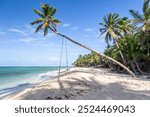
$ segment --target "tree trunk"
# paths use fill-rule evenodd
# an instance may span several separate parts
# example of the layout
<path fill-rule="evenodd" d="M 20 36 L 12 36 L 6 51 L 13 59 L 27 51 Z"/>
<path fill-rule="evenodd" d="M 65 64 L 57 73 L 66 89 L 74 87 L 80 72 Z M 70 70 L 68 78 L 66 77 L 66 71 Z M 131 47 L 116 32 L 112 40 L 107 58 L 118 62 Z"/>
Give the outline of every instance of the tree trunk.
<path fill-rule="evenodd" d="M 127 64 L 126 60 L 125 60 L 123 55 L 121 51 L 119 50 L 119 52 L 124 64 L 124 65 L 128 65 Z M 117 40 L 115 38 L 115 44 L 117 47 L 119 49 L 119 46 Z"/>
<path fill-rule="evenodd" d="M 136 71 L 133 63 L 131 63 L 131 66 L 135 74 L 139 73 Z"/>
<path fill-rule="evenodd" d="M 99 51 L 95 51 L 95 50 L 88 47 L 78 42 L 77 42 L 70 38 L 65 35 L 64 35 L 60 33 L 56 32 L 56 34 L 64 38 L 65 38 L 70 41 L 77 45 L 82 47 L 86 49 L 96 53 L 101 56 L 117 64 L 124 69 L 131 75 L 135 78 L 136 78 L 135 74 L 128 68 L 121 63 L 110 57 L 98 52 Z"/>
<path fill-rule="evenodd" d="M 117 40 L 118 42 L 118 37 L 113 31 L 109 31 L 110 34 L 113 38 L 115 42 L 115 44 L 117 47 L 119 49 L 119 46 Z M 126 64 L 127 66 L 127 63 L 121 51 L 119 50 L 119 52 L 125 66 Z"/>
<path fill-rule="evenodd" d="M 141 70 L 137 62 L 135 61 L 137 60 L 133 60 L 133 61 L 135 64 L 138 70 L 141 74 L 147 74 Z"/>

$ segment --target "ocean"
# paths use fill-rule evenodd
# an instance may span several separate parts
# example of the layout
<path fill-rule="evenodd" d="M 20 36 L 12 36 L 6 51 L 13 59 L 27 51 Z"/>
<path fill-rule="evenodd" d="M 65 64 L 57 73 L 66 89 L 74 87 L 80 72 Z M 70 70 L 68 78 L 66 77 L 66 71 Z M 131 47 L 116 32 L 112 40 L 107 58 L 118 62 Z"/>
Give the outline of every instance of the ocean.
<path fill-rule="evenodd" d="M 39 67 L 35 66 L 37 67 L 31 66 L 20 67 L 16 66 L 16 67 L 9 66 L 5 67 L 0 67 L 0 97 L 4 95 L 5 94 L 11 93 L 17 90 L 19 90 L 26 87 L 30 87 L 31 85 L 47 78 L 49 78 L 49 76 L 54 76 L 58 75 L 58 71 L 59 67 L 53 66 L 41 66 Z"/>

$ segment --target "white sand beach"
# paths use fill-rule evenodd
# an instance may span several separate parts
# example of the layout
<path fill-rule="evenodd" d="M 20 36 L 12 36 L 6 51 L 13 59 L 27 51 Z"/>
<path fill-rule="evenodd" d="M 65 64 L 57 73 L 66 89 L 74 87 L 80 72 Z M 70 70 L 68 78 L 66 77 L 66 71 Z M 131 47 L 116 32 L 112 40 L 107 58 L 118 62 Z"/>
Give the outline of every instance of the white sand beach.
<path fill-rule="evenodd" d="M 150 99 L 150 80 L 147 79 L 143 77 L 133 78 L 129 75 L 123 74 L 114 73 L 107 69 L 95 68 L 71 68 L 70 72 L 62 73 L 60 78 L 50 79 L 48 79 L 37 84 L 32 87 L 30 87 L 18 92 L 7 96 L 2 99 L 6 100 L 145 100 Z"/>

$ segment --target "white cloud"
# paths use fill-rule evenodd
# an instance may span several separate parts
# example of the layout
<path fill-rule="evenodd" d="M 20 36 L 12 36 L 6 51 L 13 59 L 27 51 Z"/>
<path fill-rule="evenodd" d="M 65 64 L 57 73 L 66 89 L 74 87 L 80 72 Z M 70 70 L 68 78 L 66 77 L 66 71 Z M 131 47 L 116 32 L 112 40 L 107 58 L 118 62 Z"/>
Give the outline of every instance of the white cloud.
<path fill-rule="evenodd" d="M 84 31 L 89 32 L 94 32 L 96 31 L 92 28 L 87 28 L 85 29 L 84 30 Z"/>
<path fill-rule="evenodd" d="M 35 32 L 35 28 L 33 26 L 29 25 L 25 25 L 22 27 L 26 33 L 33 34 Z"/>
<path fill-rule="evenodd" d="M 70 23 L 66 23 L 61 26 L 66 27 L 68 27 L 72 25 Z"/>
<path fill-rule="evenodd" d="M 80 27 L 77 26 L 75 26 L 70 29 L 75 30 L 76 30 Z"/>
<path fill-rule="evenodd" d="M 3 35 L 8 34 L 6 32 L 2 31 L 0 31 L 0 35 Z"/>
<path fill-rule="evenodd" d="M 57 57 L 50 57 L 46 59 L 49 61 L 59 61 L 61 59 Z"/>
<path fill-rule="evenodd" d="M 32 44 L 36 46 L 45 47 L 55 47 L 53 48 L 57 47 L 57 44 L 51 42 L 46 39 L 46 41 L 44 37 L 40 38 L 42 37 L 38 37 L 32 38 L 34 37 L 26 37 L 18 40 L 23 43 L 28 43 Z"/>
<path fill-rule="evenodd" d="M 21 29 L 14 28 L 9 29 L 7 30 L 9 31 L 22 34 L 23 36 L 27 36 L 27 32 L 26 34 L 25 32 L 20 30 Z"/>
<path fill-rule="evenodd" d="M 49 38 L 57 36 L 55 33 L 47 33 L 49 34 L 45 37 L 48 38 L 49 40 Z"/>
<path fill-rule="evenodd" d="M 27 38 L 20 39 L 21 42 L 30 43 L 37 40 L 37 39 L 31 37 L 27 37 Z"/>

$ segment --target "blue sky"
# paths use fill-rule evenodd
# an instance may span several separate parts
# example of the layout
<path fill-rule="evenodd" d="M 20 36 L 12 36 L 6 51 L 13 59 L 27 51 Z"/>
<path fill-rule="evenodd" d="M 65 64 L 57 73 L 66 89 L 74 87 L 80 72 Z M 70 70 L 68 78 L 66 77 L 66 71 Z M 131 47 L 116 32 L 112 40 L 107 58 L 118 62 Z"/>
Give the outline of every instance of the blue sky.
<path fill-rule="evenodd" d="M 34 33 L 35 27 L 31 27 L 30 23 L 38 17 L 37 15 L 33 13 L 32 8 L 40 9 L 40 3 L 49 3 L 57 9 L 57 13 L 55 17 L 59 19 L 62 23 L 58 27 L 58 31 L 65 34 L 74 39 L 84 44 L 101 52 L 103 52 L 106 45 L 103 36 L 98 39 L 99 33 L 99 23 L 102 22 L 102 18 L 107 14 L 111 12 L 119 13 L 121 17 L 122 16 L 126 16 L 131 17 L 128 11 L 131 9 L 141 10 L 142 6 L 143 0 L 124 0 L 126 1 L 118 0 L 59 0 L 0 0 L 0 15 L 1 13 L 0 22 L 0 66 L 44 66 L 55 65 L 55 66 L 59 65 L 60 53 L 61 44 L 62 38 L 58 37 L 54 34 L 50 32 L 48 36 L 44 37 L 41 31 L 37 34 Z M 86 50 L 69 42 L 68 43 L 68 54 L 69 64 L 73 63 L 74 60 L 81 54 L 90 53 Z M 64 52 L 63 61 L 63 65 L 65 65 L 65 54 Z"/>

